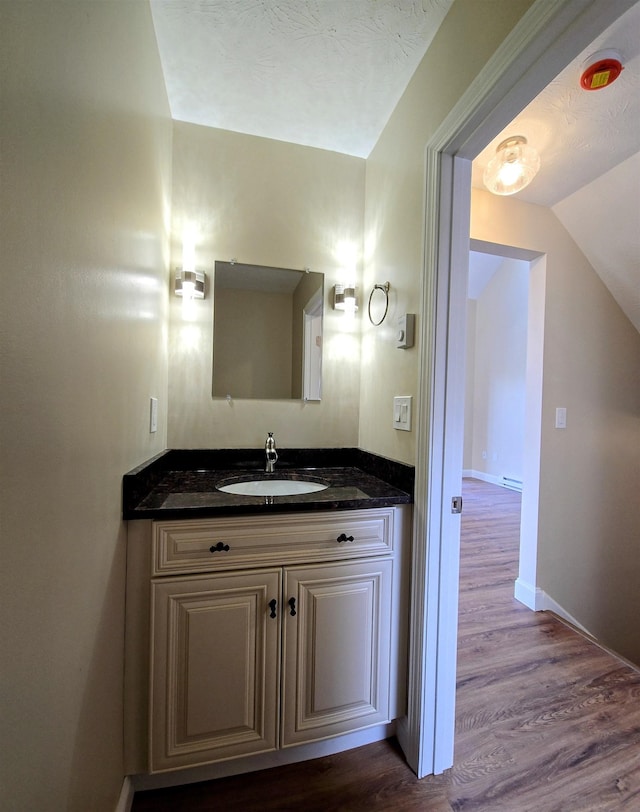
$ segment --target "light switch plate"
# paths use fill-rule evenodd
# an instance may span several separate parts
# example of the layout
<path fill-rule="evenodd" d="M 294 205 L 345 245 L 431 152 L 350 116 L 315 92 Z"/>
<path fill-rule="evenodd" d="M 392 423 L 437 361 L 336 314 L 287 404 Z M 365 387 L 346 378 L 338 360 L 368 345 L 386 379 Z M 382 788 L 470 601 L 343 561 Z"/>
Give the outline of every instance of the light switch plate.
<path fill-rule="evenodd" d="M 149 432 L 153 433 L 157 432 L 158 426 L 158 402 L 157 398 L 151 397 L 150 400 L 150 413 Z"/>
<path fill-rule="evenodd" d="M 396 396 L 393 400 L 393 427 L 398 430 L 411 431 L 412 396 Z"/>

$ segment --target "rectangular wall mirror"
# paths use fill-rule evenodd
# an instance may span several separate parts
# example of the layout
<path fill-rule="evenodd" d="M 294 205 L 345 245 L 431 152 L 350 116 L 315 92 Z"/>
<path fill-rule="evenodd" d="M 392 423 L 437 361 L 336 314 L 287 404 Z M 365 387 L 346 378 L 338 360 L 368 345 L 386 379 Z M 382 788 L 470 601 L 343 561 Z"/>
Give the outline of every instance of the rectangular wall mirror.
<path fill-rule="evenodd" d="M 216 261 L 214 274 L 213 385 L 213 397 L 240 399 L 299 399 L 314 401 L 321 400 L 323 309 L 324 295 L 324 275 L 319 273 L 229 262 Z"/>

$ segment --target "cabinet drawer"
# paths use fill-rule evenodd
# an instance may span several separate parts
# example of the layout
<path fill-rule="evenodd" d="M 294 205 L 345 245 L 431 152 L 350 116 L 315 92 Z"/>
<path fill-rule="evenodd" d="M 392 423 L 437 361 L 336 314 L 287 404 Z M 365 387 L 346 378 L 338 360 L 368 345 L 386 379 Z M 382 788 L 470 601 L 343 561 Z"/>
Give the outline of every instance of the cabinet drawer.
<path fill-rule="evenodd" d="M 153 522 L 153 575 L 226 570 L 241 566 L 280 565 L 296 562 L 340 560 L 388 553 L 393 550 L 394 526 L 394 507 L 365 510 L 303 514 L 281 514 L 271 517 L 226 517 L 217 519 Z"/>

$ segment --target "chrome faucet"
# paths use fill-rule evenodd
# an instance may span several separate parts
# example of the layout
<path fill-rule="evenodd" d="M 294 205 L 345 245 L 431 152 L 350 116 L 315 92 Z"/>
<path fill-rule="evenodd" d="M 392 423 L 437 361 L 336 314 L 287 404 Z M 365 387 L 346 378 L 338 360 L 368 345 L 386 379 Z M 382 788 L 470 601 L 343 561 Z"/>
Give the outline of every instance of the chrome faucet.
<path fill-rule="evenodd" d="M 268 473 L 273 473 L 274 471 L 275 464 L 278 458 L 275 442 L 273 438 L 273 433 L 269 432 L 265 444 L 266 466 L 265 471 Z"/>

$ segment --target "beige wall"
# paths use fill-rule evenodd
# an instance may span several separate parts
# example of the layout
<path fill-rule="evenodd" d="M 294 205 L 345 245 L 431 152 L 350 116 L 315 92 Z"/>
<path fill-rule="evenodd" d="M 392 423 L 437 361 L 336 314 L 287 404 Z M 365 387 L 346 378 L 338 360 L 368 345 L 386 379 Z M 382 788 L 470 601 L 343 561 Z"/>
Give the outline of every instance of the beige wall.
<path fill-rule="evenodd" d="M 121 474 L 165 446 L 164 432 L 148 433 L 149 396 L 157 395 L 162 402 L 161 426 L 166 425 L 166 222 L 170 191 L 171 126 L 149 9 L 144 3 L 80 2 L 52 3 L 0 2 L 0 40 L 2 172 L 2 295 L 0 299 L 0 401 L 2 585 L 1 677 L 2 739 L 0 807 L 12 812 L 114 810 L 122 784 L 122 700 L 125 533 L 121 518 Z"/>
<path fill-rule="evenodd" d="M 366 176 L 364 298 L 368 298 L 373 285 L 389 281 L 391 285 L 389 314 L 380 327 L 371 326 L 364 311 L 363 318 L 359 443 L 362 448 L 413 464 L 415 460 L 415 432 L 396 431 L 392 424 L 392 397 L 399 395 L 416 395 L 418 378 L 419 340 L 413 349 L 401 350 L 395 348 L 396 319 L 407 312 L 417 313 L 417 333 L 421 316 L 420 283 L 423 265 L 424 199 L 424 153 L 426 143 L 502 41 L 531 4 L 531 0 L 491 0 L 489 14 L 487 3 L 474 0 L 456 0 L 390 119 L 367 163 Z"/>
<path fill-rule="evenodd" d="M 472 237 L 490 242 L 503 242 L 547 254 L 546 324 L 540 510 L 539 586 L 598 637 L 632 659 L 640 662 L 640 625 L 628 621 L 640 611 L 638 540 L 640 525 L 637 508 L 638 478 L 638 335 L 550 210 L 515 203 L 517 214 L 501 220 L 491 207 L 506 202 L 482 192 L 473 195 Z M 489 15 L 486 4 L 471 0 L 456 0 L 366 163 L 364 298 L 375 283 L 391 282 L 390 312 L 384 324 L 376 329 L 363 317 L 359 446 L 407 462 L 415 463 L 415 432 L 397 432 L 391 427 L 391 400 L 394 394 L 416 394 L 419 348 L 403 352 L 394 348 L 395 318 L 405 312 L 416 312 L 420 321 L 425 144 L 486 61 L 531 3 L 494 1 Z M 556 406 L 567 406 L 569 426 L 560 436 L 552 427 Z"/>
<path fill-rule="evenodd" d="M 211 398 L 212 297 L 197 303 L 189 320 L 182 315 L 180 303 L 172 296 L 171 311 L 169 386 L 169 445 L 174 447 L 261 446 L 267 430 L 274 430 L 278 444 L 294 446 L 354 445 L 412 464 L 415 458 L 415 432 L 399 432 L 392 428 L 392 395 L 416 395 L 420 342 L 411 350 L 395 349 L 396 321 L 405 312 L 420 314 L 425 143 L 533 0 L 492 0 L 491 14 L 477 0 L 457 0 L 389 121 L 371 157 L 366 162 L 348 156 L 177 122 L 174 129 L 172 265 L 182 265 L 183 232 L 195 234 L 197 267 L 212 268 L 216 259 L 298 268 L 306 266 L 325 273 L 325 336 L 323 358 L 323 399 L 321 403 L 237 400 L 229 403 Z M 360 311 L 353 323 L 327 306 L 333 284 L 343 282 L 353 264 L 360 295 Z M 372 327 L 367 317 L 368 296 L 374 283 L 391 282 L 389 314 L 380 327 Z M 347 267 L 340 254 L 340 243 L 349 245 L 357 259 Z"/>
<path fill-rule="evenodd" d="M 169 387 L 169 446 L 178 447 L 261 447 L 268 431 L 273 431 L 279 448 L 306 446 L 352 446 L 358 444 L 359 344 L 356 325 L 330 306 L 331 287 L 349 271 L 359 273 L 362 251 L 364 160 L 335 153 L 178 122 L 174 126 L 172 265 L 182 265 L 183 233 L 195 235 L 195 266 L 212 269 L 216 260 L 236 258 L 239 262 L 300 269 L 306 267 L 325 274 L 325 309 L 323 371 L 323 398 L 321 402 L 212 399 L 212 296 L 196 302 L 189 318 L 178 299 L 171 296 Z M 352 250 L 355 261 L 349 270 L 344 261 L 344 244 Z"/>
<path fill-rule="evenodd" d="M 472 191 L 471 237 L 546 254 L 546 286 L 538 559 L 538 586 L 600 640 L 640 664 L 640 625 L 632 620 L 640 616 L 640 547 L 640 513 L 637 496 L 640 489 L 640 377 L 640 336 L 552 211 L 513 199 L 499 198 L 481 190 Z M 554 429 L 555 408 L 567 407 L 567 430 Z"/>
<path fill-rule="evenodd" d="M 172 133 L 149 10 L 144 2 L 0 2 L 2 98 L 2 254 L 0 431 L 3 466 L 1 487 L 3 744 L 1 805 L 12 810 L 113 810 L 122 779 L 122 686 L 124 547 L 120 494 L 122 473 L 166 446 L 254 446 L 272 429 L 280 445 L 354 445 L 414 463 L 416 435 L 391 429 L 391 396 L 416 393 L 419 349 L 399 351 L 392 344 L 398 314 L 418 313 L 422 257 L 423 145 L 532 0 L 492 0 L 490 15 L 478 0 L 457 0 L 366 165 L 357 158 L 175 123 L 173 222 L 169 218 Z M 548 340 L 556 351 L 545 362 L 545 385 L 540 570 L 541 586 L 605 640 L 638 660 L 638 579 L 637 465 L 631 457 L 638 428 L 638 392 L 629 369 L 638 369 L 638 338 L 550 213 L 541 209 L 532 223 L 491 220 L 487 201 L 474 206 L 474 236 L 492 241 L 510 240 L 549 254 Z M 219 258 L 324 271 L 326 294 L 355 267 L 362 301 L 356 323 L 327 308 L 323 400 L 321 404 L 211 400 L 211 296 L 185 316 L 175 296 L 167 309 L 167 227 L 172 231 L 171 266 L 180 265 L 183 229 L 196 229 L 196 264 L 210 269 Z M 390 312 L 383 326 L 374 329 L 366 319 L 366 300 L 373 283 L 391 282 Z M 548 426 L 555 405 L 568 406 L 569 428 L 560 438 Z M 148 434 L 148 399 L 160 399 L 160 432 Z M 347 268 L 339 244 L 351 245 L 355 258 Z M 565 501 L 553 484 L 570 482 Z M 363 328 L 361 376 L 359 327 Z"/>
<path fill-rule="evenodd" d="M 470 434 L 472 438 L 472 454 L 468 467 L 479 473 L 487 475 L 496 482 L 502 475 L 523 480 L 523 466 L 525 407 L 525 379 L 527 348 L 527 319 L 529 264 L 520 260 L 504 259 L 477 299 L 475 313 L 471 323 L 467 322 L 468 339 L 472 344 L 471 354 L 467 355 L 466 364 L 473 369 L 473 385 L 465 391 L 465 418 L 471 413 L 471 422 L 465 422 L 465 435 Z"/>

